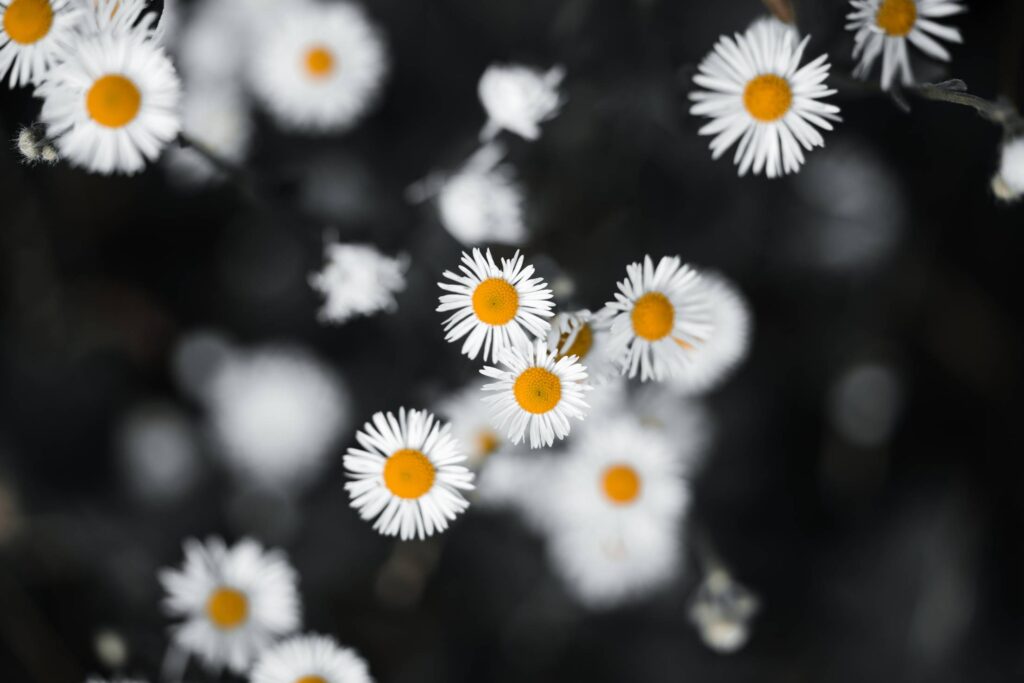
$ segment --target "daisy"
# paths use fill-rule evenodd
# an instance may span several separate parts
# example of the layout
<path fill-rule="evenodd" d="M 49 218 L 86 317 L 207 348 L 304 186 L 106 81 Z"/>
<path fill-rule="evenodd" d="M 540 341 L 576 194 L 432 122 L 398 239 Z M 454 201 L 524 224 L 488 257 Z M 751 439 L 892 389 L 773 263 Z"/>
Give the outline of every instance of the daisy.
<path fill-rule="evenodd" d="M 186 87 L 182 104 L 182 130 L 193 140 L 201 144 L 224 160 L 236 164 L 244 160 L 248 150 L 253 130 L 253 123 L 244 95 L 236 88 L 221 84 L 216 85 L 208 84 L 193 88 Z M 223 178 L 221 172 L 204 156 L 190 147 L 173 146 L 166 151 L 165 162 L 175 178 L 185 184 L 197 184 Z"/>
<path fill-rule="evenodd" d="M 398 536 L 404 541 L 415 537 L 422 539 L 447 529 L 449 522 L 470 505 L 460 491 L 473 489 L 474 474 L 461 464 L 466 459 L 451 434 L 450 425 L 441 423 L 429 412 L 401 408 L 397 417 L 392 413 L 376 413 L 355 436 L 361 448 L 349 448 L 344 460 L 345 470 L 351 480 L 345 485 L 352 499 L 351 503 L 365 521 L 376 518 L 373 528 L 385 536 Z"/>
<path fill-rule="evenodd" d="M 324 322 L 341 323 L 360 315 L 366 316 L 382 310 L 393 310 L 398 306 L 394 294 L 405 289 L 405 273 L 408 268 L 408 258 L 389 258 L 370 245 L 333 243 L 325 247 L 327 263 L 322 270 L 310 276 L 309 280 L 311 287 L 325 297 L 325 302 L 319 313 L 319 319 Z"/>
<path fill-rule="evenodd" d="M 997 197 L 1005 201 L 1017 200 L 1024 192 L 1024 137 L 1019 137 L 1005 143 L 1001 149 L 999 170 L 992 180 L 992 188 Z"/>
<path fill-rule="evenodd" d="M 456 311 L 444 322 L 445 340 L 452 343 L 466 336 L 461 352 L 474 360 L 482 348 L 484 361 L 491 359 L 498 360 L 503 352 L 511 346 L 521 346 L 529 343 L 528 333 L 534 337 L 545 335 L 551 325 L 544 319 L 552 316 L 552 293 L 542 278 L 532 278 L 534 267 L 523 265 L 523 258 L 518 251 L 511 259 L 502 259 L 500 269 L 495 263 L 489 249 L 484 256 L 479 249 L 473 249 L 472 255 L 462 252 L 461 275 L 448 271 L 442 273 L 451 283 L 437 283 L 440 288 L 452 294 L 440 295 L 439 312 Z"/>
<path fill-rule="evenodd" d="M 559 87 L 565 74 L 563 67 L 554 67 L 546 72 L 520 65 L 500 65 L 494 64 L 486 69 L 478 84 L 478 94 L 488 116 L 488 121 L 481 133 L 481 140 L 489 140 L 502 130 L 508 130 L 528 140 L 536 140 L 540 135 L 539 124 L 556 116 L 564 101 L 559 92 Z"/>
<path fill-rule="evenodd" d="M 553 319 L 547 337 L 548 350 L 560 358 L 566 356 L 574 356 L 586 364 L 591 383 L 595 385 L 603 383 L 620 374 L 608 351 L 610 321 L 599 314 L 594 314 L 585 308 L 579 311 L 557 314 Z"/>
<path fill-rule="evenodd" d="M 220 538 L 211 538 L 204 543 L 192 538 L 184 543 L 185 562 L 180 569 L 163 569 L 158 576 L 166 594 L 164 605 L 168 615 L 182 620 L 173 629 L 173 637 L 177 645 L 186 651 L 198 655 L 209 669 L 217 670 L 224 666 L 237 673 L 246 671 L 257 656 L 278 638 L 294 631 L 300 626 L 300 606 L 296 573 L 281 551 L 265 551 L 256 541 L 245 539 L 228 548 Z"/>
<path fill-rule="evenodd" d="M 649 379 L 661 380 L 680 373 L 689 359 L 688 351 L 702 343 L 713 331 L 710 302 L 696 271 L 680 262 L 679 257 L 662 257 L 656 269 L 648 254 L 642 264 L 634 263 L 627 267 L 627 279 L 619 282 L 615 300 L 607 303 L 603 314 L 611 319 L 609 353 L 617 359 L 623 371 L 631 378 L 639 373 L 643 382 Z"/>
<path fill-rule="evenodd" d="M 531 345 L 510 347 L 499 360 L 507 369 L 503 370 L 493 366 L 485 366 L 480 373 L 497 381 L 484 385 L 483 390 L 497 393 L 484 399 L 492 410 L 492 424 L 506 433 L 513 445 L 523 441 L 528 429 L 531 449 L 552 445 L 555 439 L 565 438 L 570 432 L 569 418 L 583 420 L 588 408 L 583 395 L 592 388 L 586 383 L 587 375 L 586 369 L 574 355 L 555 359 L 555 354 L 549 353 L 543 340 Z"/>
<path fill-rule="evenodd" d="M 958 0 L 851 0 L 852 12 L 848 14 L 846 28 L 855 32 L 853 57 L 860 60 L 854 71 L 855 77 L 866 78 L 878 57 L 882 56 L 881 84 L 883 89 L 889 89 L 898 70 L 903 85 L 911 85 L 914 80 L 909 58 L 907 40 L 935 60 L 950 61 L 950 54 L 935 38 L 954 43 L 962 43 L 962 37 L 957 29 L 939 23 L 934 20 L 967 11 Z"/>
<path fill-rule="evenodd" d="M 817 128 L 832 130 L 831 120 L 838 120 L 838 107 L 818 101 L 837 92 L 824 85 L 830 66 L 824 53 L 801 68 L 800 62 L 809 37 L 797 43 L 798 36 L 793 28 L 775 19 L 761 19 L 752 24 L 743 35 L 722 36 L 701 64 L 693 82 L 705 89 L 690 92 L 691 114 L 711 118 L 699 131 L 699 135 L 714 135 L 710 147 L 716 160 L 739 139 L 734 159 L 741 177 L 751 170 L 756 175 L 764 171 L 769 178 L 798 171 L 805 158 L 802 151 L 824 146 L 824 140 Z"/>
<path fill-rule="evenodd" d="M 76 25 L 82 17 L 82 12 L 73 0 L 0 0 L 0 80 L 7 77 L 10 88 L 39 82 L 50 68 L 58 62 L 74 37 Z"/>
<path fill-rule="evenodd" d="M 475 471 L 490 457 L 502 451 L 507 445 L 505 438 L 491 423 L 490 414 L 481 397 L 481 383 L 476 382 L 438 403 L 438 412 L 450 420 L 453 437 L 464 449 L 468 459 L 468 466 Z"/>
<path fill-rule="evenodd" d="M 379 92 L 387 70 L 387 57 L 381 35 L 357 6 L 346 3 L 324 4 L 294 3 L 275 15 L 277 21 L 267 22 L 259 33 L 249 75 L 254 92 L 281 127 L 288 130 L 314 132 L 337 132 L 351 127 L 367 112 Z"/>
<path fill-rule="evenodd" d="M 158 22 L 163 25 L 157 12 L 152 11 L 147 0 L 77 0 L 84 9 L 83 20 L 78 27 L 79 32 L 85 34 L 110 33 L 130 33 L 149 39 L 158 39 Z"/>
<path fill-rule="evenodd" d="M 217 86 L 228 85 L 237 90 L 252 40 L 250 28 L 257 11 L 226 0 L 201 0 L 191 5 L 186 21 L 175 37 L 175 61 L 186 83 Z"/>
<path fill-rule="evenodd" d="M 484 146 L 471 157 L 458 172 L 444 180 L 439 189 L 436 200 L 442 224 L 449 233 L 461 243 L 471 245 L 483 243 L 520 244 L 525 240 L 526 232 L 523 215 L 523 193 L 514 176 L 512 165 L 500 163 L 504 155 L 504 149 L 495 143 Z"/>
<path fill-rule="evenodd" d="M 180 84 L 173 66 L 161 48 L 135 34 L 127 33 L 104 33 L 80 39 L 66 61 L 53 68 L 36 91 L 36 95 L 43 98 L 41 117 L 62 156 L 73 164 L 101 174 L 119 173 L 134 174 L 158 157 L 163 147 L 177 136 L 181 125 L 177 110 L 180 94 Z"/>
<path fill-rule="evenodd" d="M 312 634 L 291 637 L 278 643 L 267 650 L 260 656 L 249 677 L 250 683 L 372 683 L 366 661 L 351 648 L 342 647 L 331 637 Z"/>

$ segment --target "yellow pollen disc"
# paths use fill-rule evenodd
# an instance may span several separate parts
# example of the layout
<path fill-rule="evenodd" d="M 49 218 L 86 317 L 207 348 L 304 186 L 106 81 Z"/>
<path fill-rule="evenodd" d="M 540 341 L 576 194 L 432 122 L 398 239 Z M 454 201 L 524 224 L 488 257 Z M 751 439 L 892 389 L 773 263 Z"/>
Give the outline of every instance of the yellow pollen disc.
<path fill-rule="evenodd" d="M 472 297 L 473 308 L 479 320 L 490 325 L 504 325 L 513 319 L 518 311 L 519 303 L 519 298 L 515 287 L 505 280 L 500 278 L 490 278 L 481 282 L 474 291 Z"/>
<path fill-rule="evenodd" d="M 500 444 L 500 440 L 494 432 L 484 430 L 477 434 L 476 440 L 478 452 L 484 456 L 489 455 L 496 451 Z"/>
<path fill-rule="evenodd" d="M 14 0 L 7 8 L 3 16 L 3 28 L 12 41 L 21 44 L 31 44 L 37 42 L 49 33 L 53 20 L 53 9 L 47 0 Z"/>
<path fill-rule="evenodd" d="M 112 128 L 119 128 L 131 122 L 139 112 L 141 104 L 141 93 L 134 83 L 123 75 L 111 74 L 98 78 L 89 90 L 86 97 L 86 108 L 90 117 L 101 125 Z"/>
<path fill-rule="evenodd" d="M 385 463 L 383 473 L 385 484 L 390 491 L 397 497 L 405 499 L 416 499 L 427 493 L 432 487 L 436 474 L 435 467 L 426 455 L 416 449 L 400 449 L 392 454 Z"/>
<path fill-rule="evenodd" d="M 631 503 L 638 497 L 641 485 L 640 479 L 635 469 L 627 465 L 620 464 L 608 467 L 603 474 L 602 483 L 604 492 L 608 499 L 617 504 L 622 505 Z"/>
<path fill-rule="evenodd" d="M 328 683 L 326 679 L 318 675 L 306 675 L 296 680 L 295 683 Z"/>
<path fill-rule="evenodd" d="M 901 37 L 908 35 L 914 27 L 917 17 L 916 0 L 883 0 L 876 14 L 876 25 L 890 36 Z"/>
<path fill-rule="evenodd" d="M 226 630 L 232 629 L 240 625 L 246 620 L 248 613 L 248 602 L 246 596 L 241 592 L 235 589 L 227 587 L 220 587 L 215 590 L 207 600 L 206 611 L 209 618 L 218 628 Z"/>
<path fill-rule="evenodd" d="M 306 52 L 305 61 L 306 69 L 309 75 L 315 78 L 322 78 L 328 76 L 334 69 L 335 63 L 335 59 L 333 55 L 329 50 L 322 46 L 316 46 L 311 48 Z"/>
<path fill-rule="evenodd" d="M 650 292 L 640 297 L 634 305 L 631 315 L 632 325 L 636 335 L 648 341 L 656 341 L 662 339 L 670 333 L 674 326 L 675 310 L 668 298 L 659 292 Z"/>
<path fill-rule="evenodd" d="M 593 333 L 589 324 L 583 324 L 578 331 L 575 340 L 568 348 L 563 348 L 568 339 L 570 333 L 563 333 L 560 338 L 557 347 L 563 351 L 557 355 L 559 359 L 566 356 L 574 355 L 581 359 L 584 358 L 591 348 L 593 343 Z"/>
<path fill-rule="evenodd" d="M 515 381 L 513 388 L 514 397 L 522 409 L 533 414 L 541 414 L 546 413 L 557 406 L 561 397 L 561 382 L 557 375 L 547 370 L 537 367 L 530 367 L 521 373 Z"/>
<path fill-rule="evenodd" d="M 770 122 L 778 120 L 788 112 L 792 102 L 792 91 L 787 80 L 774 74 L 762 74 L 752 79 L 747 83 L 743 96 L 743 103 L 749 114 L 758 121 L 765 122 Z"/>

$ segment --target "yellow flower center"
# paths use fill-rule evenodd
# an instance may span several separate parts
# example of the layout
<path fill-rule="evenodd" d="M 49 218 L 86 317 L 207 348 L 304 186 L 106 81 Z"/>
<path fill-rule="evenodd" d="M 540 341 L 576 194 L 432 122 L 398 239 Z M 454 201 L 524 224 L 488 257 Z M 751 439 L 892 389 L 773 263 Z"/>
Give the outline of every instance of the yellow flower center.
<path fill-rule="evenodd" d="M 636 335 L 649 341 L 656 341 L 662 339 L 670 333 L 674 326 L 675 312 L 674 308 L 666 296 L 659 292 L 650 292 L 640 297 L 634 305 L 631 316 L 633 328 Z"/>
<path fill-rule="evenodd" d="M 112 128 L 118 128 L 124 126 L 133 120 L 138 113 L 141 105 L 141 93 L 134 83 L 123 75 L 111 74 L 97 79 L 89 90 L 86 97 L 86 108 L 91 118 L 101 125 Z"/>
<path fill-rule="evenodd" d="M 916 0 L 883 0 L 875 16 L 877 26 L 890 36 L 903 37 L 910 33 L 914 26 L 917 18 Z"/>
<path fill-rule="evenodd" d="M 530 367 L 521 373 L 515 381 L 513 388 L 514 397 L 522 409 L 533 414 L 543 414 L 553 409 L 559 403 L 561 396 L 561 382 L 557 375 L 545 369 L 537 367 Z"/>
<path fill-rule="evenodd" d="M 513 319 L 518 311 L 519 303 L 518 293 L 513 285 L 501 278 L 490 278 L 481 282 L 474 291 L 472 297 L 473 308 L 479 320 L 490 325 L 504 325 Z"/>
<path fill-rule="evenodd" d="M 321 676 L 317 675 L 306 675 L 296 680 L 295 683 L 328 683 L 326 679 Z"/>
<path fill-rule="evenodd" d="M 559 359 L 566 356 L 574 355 L 581 359 L 585 357 L 593 345 L 593 332 L 589 324 L 583 324 L 580 327 L 572 344 L 567 348 L 564 347 L 569 337 L 569 333 L 563 333 L 560 337 L 558 343 L 558 347 L 561 351 L 558 355 Z"/>
<path fill-rule="evenodd" d="M 752 117 L 761 122 L 772 122 L 784 116 L 790 108 L 792 101 L 792 91 L 787 80 L 775 74 L 762 74 L 752 79 L 747 83 L 743 97 L 744 106 Z"/>
<path fill-rule="evenodd" d="M 7 7 L 3 17 L 3 28 L 12 41 L 21 44 L 31 44 L 37 42 L 49 33 L 53 20 L 53 9 L 47 0 L 15 0 Z"/>
<path fill-rule="evenodd" d="M 383 474 L 386 487 L 396 496 L 405 499 L 417 499 L 427 493 L 432 487 L 436 474 L 436 470 L 433 464 L 425 454 L 415 449 L 400 449 L 392 454 L 385 463 Z"/>
<path fill-rule="evenodd" d="M 631 503 L 638 497 L 641 485 L 640 478 L 635 469 L 628 465 L 620 464 L 608 467 L 603 474 L 602 485 L 606 497 L 615 504 L 622 505 Z"/>
<path fill-rule="evenodd" d="M 497 450 L 500 444 L 500 440 L 494 432 L 487 430 L 483 430 L 478 433 L 476 438 L 477 450 L 480 455 L 485 456 L 492 454 Z"/>
<path fill-rule="evenodd" d="M 335 59 L 332 53 L 325 47 L 319 45 L 310 48 L 306 53 L 305 58 L 305 64 L 308 74 L 314 78 L 323 78 L 329 75 L 334 69 L 335 63 Z"/>
<path fill-rule="evenodd" d="M 219 629 L 229 630 L 235 628 L 246 620 L 248 613 L 248 600 L 242 592 L 229 587 L 219 587 L 207 598 L 206 611 L 209 618 Z"/>

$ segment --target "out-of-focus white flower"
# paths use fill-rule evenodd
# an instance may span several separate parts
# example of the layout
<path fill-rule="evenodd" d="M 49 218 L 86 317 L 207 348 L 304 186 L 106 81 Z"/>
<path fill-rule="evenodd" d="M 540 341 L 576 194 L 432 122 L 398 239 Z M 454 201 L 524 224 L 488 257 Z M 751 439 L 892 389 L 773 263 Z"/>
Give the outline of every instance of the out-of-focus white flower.
<path fill-rule="evenodd" d="M 0 80 L 7 78 L 10 88 L 39 82 L 48 71 L 63 58 L 63 53 L 75 35 L 75 27 L 82 18 L 82 11 L 74 0 L 0 0 Z"/>
<path fill-rule="evenodd" d="M 683 366 L 690 361 L 688 351 L 702 343 L 713 331 L 710 301 L 697 272 L 676 257 L 662 257 L 656 269 L 649 254 L 642 264 L 637 262 L 627 266 L 627 279 L 619 282 L 615 300 L 607 303 L 601 315 L 611 319 L 609 353 L 631 378 L 639 373 L 642 381 L 652 379 L 660 381 L 669 376 L 680 374 Z"/>
<path fill-rule="evenodd" d="M 1024 137 L 1018 137 L 1004 144 L 1001 150 L 999 170 L 992 180 L 992 188 L 997 197 L 1005 201 L 1018 200 L 1024 193 Z"/>
<path fill-rule="evenodd" d="M 583 396 L 592 388 L 586 383 L 587 375 L 586 369 L 573 355 L 556 359 L 555 355 L 548 352 L 545 342 L 539 341 L 532 345 L 510 347 L 501 357 L 500 362 L 506 369 L 486 365 L 480 373 L 496 381 L 483 386 L 483 390 L 496 393 L 484 399 L 491 411 L 494 426 L 506 433 L 512 444 L 517 444 L 524 440 L 528 432 L 531 449 L 552 445 L 555 439 L 565 438 L 571 430 L 570 418 L 583 420 L 588 408 Z"/>
<path fill-rule="evenodd" d="M 382 310 L 394 310 L 397 306 L 395 294 L 405 289 L 405 273 L 408 267 L 408 258 L 389 258 L 370 245 L 333 243 L 327 245 L 325 249 L 327 262 L 321 271 L 310 275 L 309 284 L 326 299 L 319 313 L 319 319 L 324 322 L 341 323 L 360 315 L 367 316 Z"/>
<path fill-rule="evenodd" d="M 253 128 L 251 116 L 244 96 L 235 88 L 228 85 L 218 84 L 185 89 L 182 105 L 183 131 L 192 140 L 202 145 L 225 161 L 236 164 L 244 160 L 248 150 Z M 200 153 L 189 147 L 170 147 L 165 158 L 168 168 L 175 177 L 185 183 L 202 183 L 221 176 L 219 171 Z"/>
<path fill-rule="evenodd" d="M 192 488 L 198 477 L 199 459 L 196 435 L 187 418 L 173 406 L 156 403 L 143 405 L 133 410 L 124 417 L 117 431 L 116 438 L 119 453 L 122 476 L 131 492 L 139 500 L 149 504 L 167 502 L 178 498 Z"/>
<path fill-rule="evenodd" d="M 246 11 L 237 3 L 220 0 L 200 0 L 191 6 L 185 22 L 175 38 L 176 61 L 187 84 L 201 86 L 207 85 L 231 87 L 236 90 L 238 81 L 242 73 L 246 53 L 251 41 L 248 29 L 256 10 Z"/>
<path fill-rule="evenodd" d="M 769 178 L 797 172 L 804 161 L 803 151 L 824 146 L 824 140 L 817 128 L 832 130 L 831 120 L 838 120 L 839 107 L 818 101 L 837 92 L 824 85 L 830 68 L 826 53 L 801 67 L 800 62 L 809 37 L 799 42 L 795 29 L 775 19 L 760 19 L 752 24 L 745 33 L 721 37 L 710 54 L 700 63 L 694 82 L 705 89 L 690 92 L 691 114 L 713 119 L 699 130 L 699 134 L 715 136 L 709 145 L 716 160 L 738 141 L 734 161 L 741 177 L 751 170 L 756 175 L 764 171 Z"/>
<path fill-rule="evenodd" d="M 478 94 L 488 116 L 488 121 L 481 133 L 481 140 L 489 140 L 502 130 L 510 131 L 528 140 L 536 140 L 540 135 L 540 124 L 554 117 L 558 112 L 564 101 L 558 90 L 565 74 L 564 69 L 557 65 L 546 72 L 520 65 L 502 65 L 494 64 L 486 69 L 478 84 Z"/>
<path fill-rule="evenodd" d="M 859 60 L 853 74 L 866 79 L 878 57 L 882 56 L 881 87 L 889 90 L 898 71 L 903 85 L 911 85 L 914 80 L 909 58 L 908 41 L 930 57 L 943 61 L 950 61 L 950 54 L 937 39 L 959 44 L 963 40 L 958 29 L 939 23 L 936 20 L 966 11 L 966 7 L 957 0 L 851 0 L 852 12 L 847 15 L 846 30 L 855 31 L 853 57 Z"/>
<path fill-rule="evenodd" d="M 476 471 L 491 456 L 503 450 L 507 445 L 505 438 L 491 423 L 490 413 L 485 404 L 481 392 L 482 382 L 474 382 L 438 403 L 438 413 L 450 420 L 452 434 L 467 455 L 469 467 Z"/>
<path fill-rule="evenodd" d="M 401 408 L 397 417 L 392 413 L 376 413 L 355 435 L 361 448 L 349 448 L 344 460 L 345 471 L 351 480 L 345 485 L 352 499 L 352 505 L 364 520 L 375 519 L 373 527 L 383 535 L 398 536 L 403 540 L 417 537 L 421 539 L 446 530 L 449 523 L 470 505 L 459 490 L 473 489 L 474 474 L 462 464 L 466 459 L 452 435 L 449 425 L 440 422 L 429 412 Z"/>
<path fill-rule="evenodd" d="M 523 214 L 523 193 L 514 176 L 514 170 L 510 164 L 500 164 L 505 150 L 499 145 L 492 143 L 482 147 L 453 175 L 445 179 L 438 190 L 437 203 L 441 222 L 451 235 L 465 245 L 474 245 L 484 243 L 521 244 L 526 236 Z"/>
<path fill-rule="evenodd" d="M 291 637 L 271 647 L 260 656 L 249 677 L 250 683 L 373 683 L 366 662 L 354 649 L 339 646 L 332 637 L 313 634 Z"/>
<path fill-rule="evenodd" d="M 660 433 L 670 441 L 684 477 L 692 478 L 703 463 L 714 436 L 714 422 L 708 410 L 700 401 L 681 396 L 662 384 L 646 384 L 618 403 L 618 412 L 630 414 L 645 427 Z M 595 411 L 593 425 L 597 427 L 612 415 L 608 409 L 614 404 L 606 398 L 602 418 Z"/>
<path fill-rule="evenodd" d="M 455 311 L 444 323 L 445 340 L 452 343 L 466 336 L 461 352 L 474 360 L 482 349 L 484 362 L 489 359 L 499 360 L 507 348 L 526 346 L 531 342 L 527 334 L 537 337 L 545 335 L 550 326 L 546 319 L 552 316 L 552 293 L 542 278 L 532 278 L 535 269 L 529 265 L 524 266 L 524 259 L 517 251 L 511 259 L 501 259 L 501 267 L 497 267 L 489 250 L 484 254 L 478 249 L 473 249 L 472 255 L 462 252 L 461 275 L 447 270 L 442 276 L 451 281 L 437 283 L 440 288 L 451 293 L 440 296 L 437 312 Z"/>
<path fill-rule="evenodd" d="M 704 643 L 710 648 L 720 653 L 725 654 L 736 652 L 747 643 L 750 633 L 750 622 L 758 609 L 758 601 L 755 595 L 738 583 L 723 569 L 715 567 L 709 571 L 694 595 L 689 610 L 689 618 L 697 628 Z"/>
<path fill-rule="evenodd" d="M 486 461 L 479 474 L 475 494 L 476 504 L 485 509 L 509 509 L 520 515 L 534 532 L 545 535 L 551 530 L 549 509 L 558 495 L 554 488 L 554 474 L 557 470 L 557 461 L 562 454 L 554 455 L 544 451 L 528 454 L 508 450 L 494 454 Z"/>
<path fill-rule="evenodd" d="M 281 551 L 265 551 L 258 542 L 246 539 L 228 548 L 220 538 L 211 538 L 204 543 L 192 538 L 184 542 L 185 561 L 181 569 L 163 569 L 158 577 L 166 593 L 164 608 L 170 617 L 182 620 L 173 627 L 173 639 L 179 647 L 198 656 L 209 669 L 218 670 L 225 666 L 236 673 L 246 672 L 257 657 L 277 639 L 298 629 L 302 625 L 296 573 Z"/>
<path fill-rule="evenodd" d="M 128 648 L 124 638 L 121 634 L 112 630 L 104 629 L 99 631 L 94 635 L 93 644 L 97 658 L 107 669 L 120 670 L 125 664 L 128 657 Z"/>
<path fill-rule="evenodd" d="M 255 94 L 281 127 L 288 130 L 312 132 L 336 132 L 350 128 L 366 113 L 377 97 L 387 71 L 387 56 L 381 34 L 357 6 L 343 2 L 327 4 L 296 3 L 277 13 L 275 21 L 265 23 L 260 29 L 256 42 L 258 46 L 249 68 L 249 78 Z"/>
<path fill-rule="evenodd" d="M 610 321 L 601 315 L 592 313 L 587 308 L 573 312 L 555 314 L 547 338 L 548 350 L 559 358 L 566 356 L 575 356 L 586 366 L 590 383 L 595 386 L 604 383 L 622 374 L 609 350 L 610 332 Z"/>

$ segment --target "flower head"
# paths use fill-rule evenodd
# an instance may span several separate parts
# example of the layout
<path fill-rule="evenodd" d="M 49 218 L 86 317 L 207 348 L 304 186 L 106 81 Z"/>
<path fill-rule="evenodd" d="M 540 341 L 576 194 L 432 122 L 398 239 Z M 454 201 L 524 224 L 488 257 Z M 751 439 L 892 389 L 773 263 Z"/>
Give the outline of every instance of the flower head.
<path fill-rule="evenodd" d="M 503 129 L 514 133 L 528 140 L 536 140 L 540 135 L 540 123 L 556 116 L 564 101 L 558 89 L 565 74 L 563 68 L 555 67 L 545 72 L 520 65 L 495 65 L 488 66 L 480 80 L 478 93 L 489 119 L 481 134 L 481 138 L 487 141 Z"/>
<path fill-rule="evenodd" d="M 1020 198 L 1024 193 L 1024 137 L 1019 137 L 1005 143 L 1001 149 L 999 170 L 992 180 L 992 188 L 997 197 L 1005 201 L 1012 201 Z"/>
<path fill-rule="evenodd" d="M 526 234 L 523 216 L 523 193 L 514 177 L 514 169 L 509 165 L 500 163 L 505 152 L 500 145 L 492 143 L 482 147 L 454 174 L 445 179 L 439 188 L 436 201 L 442 223 L 449 233 L 463 244 L 470 245 L 485 243 L 518 244 L 524 241 Z"/>
<path fill-rule="evenodd" d="M 560 358 L 566 356 L 575 356 L 586 365 L 590 382 L 595 386 L 621 374 L 619 369 L 609 352 L 610 328 L 610 320 L 602 313 L 595 314 L 586 309 L 571 312 L 559 313 L 553 318 L 547 337 L 548 350 Z"/>
<path fill-rule="evenodd" d="M 391 258 L 384 255 L 371 245 L 334 243 L 326 246 L 327 263 L 322 270 L 311 275 L 309 281 L 311 286 L 326 298 L 318 315 L 324 322 L 341 323 L 360 315 L 370 315 L 382 310 L 394 310 L 397 305 L 395 294 L 405 289 L 405 273 L 408 267 L 408 261 L 405 257 Z"/>
<path fill-rule="evenodd" d="M 40 82 L 45 74 L 62 59 L 64 51 L 75 36 L 75 26 L 82 18 L 83 11 L 74 0 L 0 0 L 0 80 L 7 78 L 11 88 Z"/>
<path fill-rule="evenodd" d="M 340 646 L 332 637 L 310 634 L 289 637 L 266 650 L 258 659 L 250 675 L 250 683 L 373 683 L 366 662 L 354 649 Z"/>

